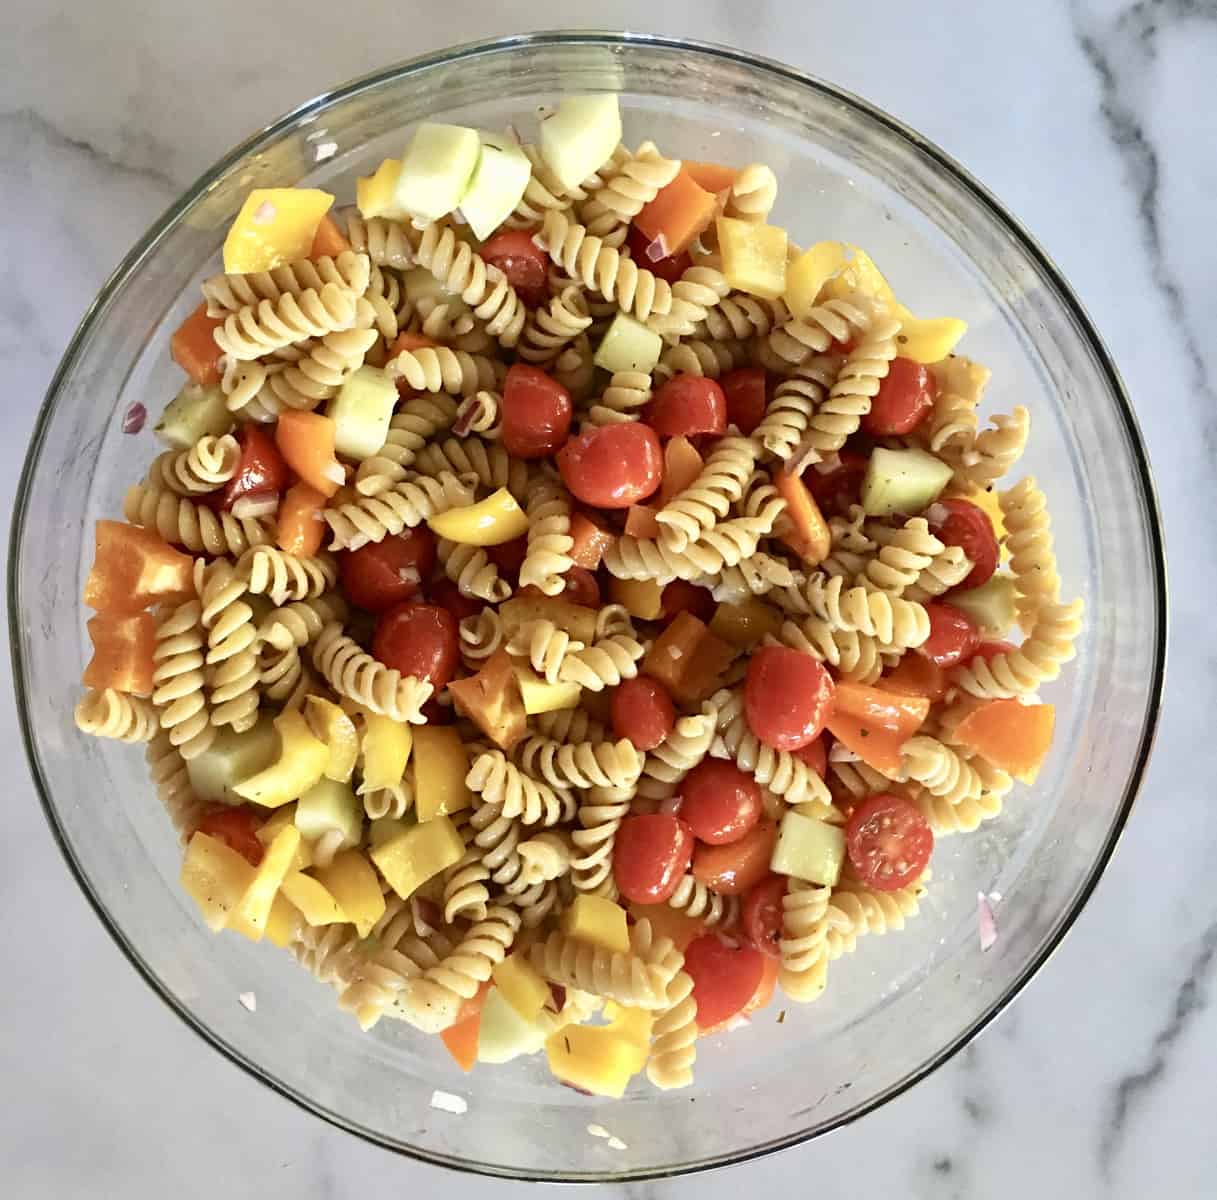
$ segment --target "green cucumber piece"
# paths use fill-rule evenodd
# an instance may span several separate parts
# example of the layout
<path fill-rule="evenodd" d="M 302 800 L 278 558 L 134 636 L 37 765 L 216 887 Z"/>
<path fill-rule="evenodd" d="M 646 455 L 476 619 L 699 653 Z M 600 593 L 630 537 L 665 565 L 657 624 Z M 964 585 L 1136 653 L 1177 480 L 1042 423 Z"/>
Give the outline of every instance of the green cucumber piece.
<path fill-rule="evenodd" d="M 270 766 L 279 757 L 280 739 L 269 716 L 264 714 L 252 728 L 239 734 L 228 727 L 220 729 L 208 750 L 185 762 L 193 790 L 201 800 L 237 805 L 246 803 L 233 789 L 238 784 Z"/>
<path fill-rule="evenodd" d="M 771 857 L 771 869 L 778 873 L 794 877 L 823 886 L 835 886 L 839 879 L 845 856 L 845 837 L 841 828 L 790 810 L 783 816 L 779 827 L 778 838 Z"/>
<path fill-rule="evenodd" d="M 191 448 L 202 436 L 220 436 L 234 429 L 234 418 L 228 410 L 223 392 L 218 385 L 205 386 L 191 382 L 183 386 L 176 396 L 166 407 L 154 431 L 159 438 L 173 448 Z"/>
<path fill-rule="evenodd" d="M 897 513 L 912 515 L 920 513 L 936 500 L 953 475 L 952 468 L 930 453 L 919 449 L 890 450 L 880 447 L 872 452 L 861 490 L 862 505 L 868 516 L 885 516 Z"/>

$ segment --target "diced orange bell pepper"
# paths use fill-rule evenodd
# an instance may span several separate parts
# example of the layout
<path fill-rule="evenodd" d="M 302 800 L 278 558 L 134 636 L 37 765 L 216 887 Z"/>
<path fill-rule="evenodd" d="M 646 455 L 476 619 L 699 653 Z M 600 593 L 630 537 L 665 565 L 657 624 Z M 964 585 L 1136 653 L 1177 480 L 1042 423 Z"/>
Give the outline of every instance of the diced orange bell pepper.
<path fill-rule="evenodd" d="M 923 696 L 932 701 L 938 701 L 944 698 L 949 687 L 946 672 L 925 656 L 917 653 L 907 653 L 901 657 L 897 666 L 878 680 L 876 686 L 883 689 L 914 696 Z"/>
<path fill-rule="evenodd" d="M 779 494 L 787 501 L 786 515 L 790 522 L 780 538 L 810 566 L 816 566 L 828 556 L 831 548 L 831 534 L 828 524 L 814 499 L 799 476 L 783 470 L 774 474 L 774 482 Z"/>
<path fill-rule="evenodd" d="M 873 687 L 849 680 L 842 680 L 837 683 L 834 693 L 834 712 L 846 716 L 856 717 L 868 726 L 880 726 L 906 740 L 914 735 L 924 722 L 930 710 L 930 700 L 926 697 Z"/>
<path fill-rule="evenodd" d="M 660 535 L 660 527 L 656 519 L 656 509 L 646 505 L 632 505 L 628 511 L 625 526 L 625 532 L 627 536 L 648 540 L 656 540 Z"/>
<path fill-rule="evenodd" d="M 508 753 L 527 734 L 527 717 L 514 665 L 505 648 L 501 648 L 491 657 L 476 675 L 448 683 L 448 688 L 459 710 L 477 725 L 499 747 Z"/>
<path fill-rule="evenodd" d="M 688 174 L 690 178 L 702 188 L 711 193 L 718 193 L 728 189 L 732 186 L 737 175 L 736 169 L 725 165 L 715 163 L 685 160 L 682 165 L 683 172 Z"/>
<path fill-rule="evenodd" d="M 85 585 L 83 601 L 88 607 L 105 612 L 131 614 L 142 611 L 155 601 L 180 597 L 192 592 L 192 558 L 165 543 L 156 533 L 144 528 L 110 520 L 98 520 L 95 531 L 95 558 Z"/>
<path fill-rule="evenodd" d="M 171 356 L 194 381 L 205 386 L 219 382 L 221 377 L 220 365 L 221 351 L 214 338 L 214 330 L 223 323 L 224 317 L 208 317 L 205 301 L 192 312 L 173 334 L 171 340 Z"/>
<path fill-rule="evenodd" d="M 424 348 L 434 348 L 437 343 L 432 339 L 424 335 L 408 331 L 402 331 L 396 338 L 389 348 L 387 356 L 391 359 L 404 351 L 414 351 Z"/>
<path fill-rule="evenodd" d="M 350 243 L 340 230 L 329 213 L 322 217 L 315 234 L 309 258 L 314 260 L 326 256 L 333 258 L 343 252 L 351 249 Z"/>
<path fill-rule="evenodd" d="M 981 705 L 962 719 L 955 728 L 954 736 L 962 744 L 970 747 L 994 765 L 1008 772 L 1024 783 L 1033 784 L 1051 745 L 1055 720 L 1055 706 L 1047 704 L 1026 705 L 1013 699 L 991 701 Z"/>
<path fill-rule="evenodd" d="M 87 622 L 87 628 L 93 647 L 93 656 L 83 674 L 82 681 L 84 686 L 100 690 L 107 688 L 142 696 L 151 694 L 153 687 L 153 656 L 156 640 L 156 621 L 151 613 L 142 612 L 131 615 L 99 613 Z"/>
<path fill-rule="evenodd" d="M 321 547 L 325 530 L 325 524 L 321 514 L 326 502 L 326 495 L 305 482 L 297 482 L 287 490 L 280 505 L 277 517 L 278 527 L 277 538 L 280 549 L 299 557 L 311 557 L 317 554 Z"/>
<path fill-rule="evenodd" d="M 683 252 L 714 218 L 717 205 L 716 193 L 701 187 L 688 170 L 682 168 L 671 182 L 657 193 L 653 199 L 644 206 L 634 219 L 634 225 L 651 240 L 662 236 L 668 256 Z"/>
<path fill-rule="evenodd" d="M 574 544 L 568 554 L 576 566 L 594 572 L 599 566 L 605 551 L 616 542 L 617 536 L 614 531 L 600 524 L 595 518 L 584 513 L 576 513 L 571 517 L 570 536 Z"/>
<path fill-rule="evenodd" d="M 704 623 L 687 611 L 677 615 L 653 644 L 642 663 L 641 672 L 663 684 L 673 698 L 683 704 L 695 703 L 714 691 L 722 674 L 735 658 L 736 649 L 709 632 Z"/>
<path fill-rule="evenodd" d="M 704 465 L 703 458 L 687 437 L 681 435 L 669 440 L 664 449 L 664 473 L 657 501 L 660 507 L 666 505 L 673 497 L 693 484 L 700 475 Z"/>
<path fill-rule="evenodd" d="M 476 994 L 462 1003 L 455 1023 L 440 1034 L 441 1039 L 453 1058 L 465 1073 L 470 1073 L 477 1060 L 477 1051 L 482 1010 L 486 993 L 490 986 L 490 981 L 485 981 L 480 986 Z"/>
<path fill-rule="evenodd" d="M 860 756 L 863 761 L 877 770 L 887 773 L 899 772 L 902 760 L 901 749 L 908 738 L 893 731 L 848 714 L 837 712 L 827 721 L 826 726 L 835 739 L 847 748 Z"/>
<path fill-rule="evenodd" d="M 318 413 L 292 410 L 286 410 L 280 414 L 276 429 L 276 443 L 285 460 L 301 479 L 326 497 L 332 497 L 345 480 L 345 472 L 335 455 L 335 421 Z"/>

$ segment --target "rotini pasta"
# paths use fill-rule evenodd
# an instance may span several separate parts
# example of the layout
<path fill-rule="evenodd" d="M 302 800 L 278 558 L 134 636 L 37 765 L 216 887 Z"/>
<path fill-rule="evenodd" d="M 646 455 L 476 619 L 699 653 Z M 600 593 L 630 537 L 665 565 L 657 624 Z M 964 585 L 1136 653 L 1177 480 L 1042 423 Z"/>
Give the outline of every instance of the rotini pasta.
<path fill-rule="evenodd" d="M 298 296 L 306 290 L 320 291 L 327 283 L 361 294 L 369 287 L 371 263 L 367 255 L 353 251 L 344 251 L 335 257 L 324 256 L 315 260 L 303 259 L 269 271 L 249 274 L 222 274 L 211 277 L 202 283 L 201 289 L 207 304 L 207 314 L 212 317 L 226 316 L 248 307 L 255 307 L 263 300 L 276 301 L 285 295 Z"/>
<path fill-rule="evenodd" d="M 392 485 L 388 490 L 325 509 L 323 515 L 332 533 L 331 550 L 351 550 L 419 525 L 438 513 L 472 504 L 474 478 L 460 478 L 444 470 L 435 478 L 421 476 Z"/>
<path fill-rule="evenodd" d="M 159 710 L 161 727 L 167 732 L 172 746 L 188 761 L 210 748 L 215 736 L 205 685 L 204 670 L 206 638 L 202 622 L 202 604 L 195 598 L 185 602 L 168 614 L 157 627 L 153 661 L 154 665 L 152 703 Z"/>
<path fill-rule="evenodd" d="M 1050 603 L 1040 606 L 1033 627 L 1025 642 L 1016 649 L 987 658 L 977 657 L 955 671 L 955 681 L 962 690 L 981 699 L 1006 699 L 1029 695 L 1045 683 L 1057 678 L 1063 665 L 1074 657 L 1076 640 L 1082 628 L 1083 602 L 1079 599 L 1066 604 Z"/>
<path fill-rule="evenodd" d="M 77 728 L 86 734 L 130 743 L 149 742 L 161 727 L 156 707 L 148 700 L 107 688 L 100 691 L 88 689 L 76 707 L 74 717 Z"/>
<path fill-rule="evenodd" d="M 328 555 L 313 557 L 299 557 L 268 546 L 258 546 L 247 551 L 238 562 L 238 570 L 251 594 L 267 596 L 278 607 L 290 601 L 300 601 L 317 598 L 335 585 L 338 575 L 337 563 Z"/>
<path fill-rule="evenodd" d="M 481 795 L 486 803 L 495 806 L 506 819 L 518 819 L 525 825 L 541 824 L 548 826 L 572 819 L 576 803 L 570 793 L 536 778 L 495 750 L 480 754 L 474 761 L 466 778 L 466 784 L 472 791 Z"/>
<path fill-rule="evenodd" d="M 586 789 L 594 786 L 622 788 L 632 786 L 637 780 L 642 768 L 642 758 L 629 740 L 563 743 L 541 736 L 532 736 L 524 742 L 520 751 L 520 764 L 524 770 L 538 776 L 556 788 Z"/>
<path fill-rule="evenodd" d="M 361 292 L 332 283 L 325 283 L 321 289 L 307 289 L 296 295 L 285 293 L 276 301 L 262 300 L 255 306 L 247 306 L 228 316 L 223 325 L 215 330 L 214 339 L 224 353 L 237 360 L 255 359 L 294 342 L 351 328 L 355 324 L 357 304 Z"/>
<path fill-rule="evenodd" d="M 593 323 L 582 291 L 574 284 L 567 286 L 545 306 L 539 307 L 529 314 L 523 330 L 518 350 L 520 358 L 540 366 L 552 362 L 566 346 Z"/>
<path fill-rule="evenodd" d="M 1010 555 L 1010 566 L 1015 581 L 1019 622 L 1025 632 L 1030 632 L 1042 606 L 1059 602 L 1061 582 L 1058 571 L 1046 498 L 1033 477 L 1027 477 L 998 497 L 1006 532 L 1005 546 Z"/>
<path fill-rule="evenodd" d="M 191 496 L 213 492 L 229 481 L 236 472 L 240 455 L 240 449 L 236 439 L 230 435 L 202 437 L 188 450 L 166 452 L 155 460 L 149 473 L 149 479 L 153 486 L 165 488 L 182 496 Z"/>
<path fill-rule="evenodd" d="M 752 472 L 756 453 L 755 446 L 749 439 L 725 437 L 720 440 L 706 461 L 702 472 L 692 485 L 679 493 L 656 514 L 663 544 L 678 553 L 684 551 L 691 542 L 699 541 L 719 520 L 727 515 L 733 503 L 741 499 L 745 485 Z"/>
<path fill-rule="evenodd" d="M 446 471 L 461 477 L 474 476 L 480 485 L 490 491 L 505 488 L 518 500 L 523 500 L 529 489 L 529 475 L 527 464 L 520 459 L 512 458 L 500 443 L 484 441 L 474 437 L 453 437 L 440 442 L 432 442 L 421 449 L 416 455 L 414 467 L 421 474 L 437 476 Z"/>
<path fill-rule="evenodd" d="M 697 1004 L 693 992 L 693 979 L 683 970 L 677 972 L 668 988 L 667 1005 L 656 1017 L 653 1025 L 651 1050 L 646 1069 L 649 1081 L 662 1090 L 676 1089 L 690 1085 L 693 1078 L 692 1067 L 696 1059 L 697 1025 Z"/>
<path fill-rule="evenodd" d="M 457 584 L 462 594 L 495 603 L 501 602 L 511 594 L 511 586 L 500 576 L 497 566 L 490 561 L 485 551 L 478 547 L 460 544 L 441 538 L 437 544 L 437 557 L 448 577 Z"/>
<path fill-rule="evenodd" d="M 361 650 L 357 643 L 343 633 L 341 625 L 336 622 L 326 626 L 312 645 L 313 663 L 336 692 L 374 712 L 413 724 L 426 723 L 420 708 L 433 694 L 432 684 L 389 668 Z"/>
<path fill-rule="evenodd" d="M 431 393 L 446 392 L 464 397 L 482 391 L 494 390 L 499 382 L 494 362 L 483 355 L 477 355 L 443 346 L 400 351 L 385 367 L 392 377 L 402 379 L 410 388 Z"/>
<path fill-rule="evenodd" d="M 529 524 L 526 555 L 518 573 L 521 586 L 534 586 L 547 595 L 557 595 L 564 586 L 563 576 L 575 565 L 569 555 L 574 543 L 569 533 L 571 509 L 570 499 L 564 487 L 555 480 L 541 479 L 533 484 L 527 503 Z"/>
<path fill-rule="evenodd" d="M 418 453 L 431 438 L 452 426 L 457 418 L 458 406 L 452 398 L 444 394 L 417 396 L 407 401 L 399 412 L 392 417 L 386 442 L 377 453 L 360 464 L 356 474 L 356 490 L 363 495 L 377 495 L 404 480 Z"/>
<path fill-rule="evenodd" d="M 216 513 L 184 497 L 144 484 L 135 484 L 128 490 L 124 504 L 124 515 L 131 523 L 155 530 L 165 541 L 196 553 L 240 556 L 250 547 L 266 544 L 272 540 L 272 528 L 264 519 L 257 517 L 238 518 L 227 512 Z"/>

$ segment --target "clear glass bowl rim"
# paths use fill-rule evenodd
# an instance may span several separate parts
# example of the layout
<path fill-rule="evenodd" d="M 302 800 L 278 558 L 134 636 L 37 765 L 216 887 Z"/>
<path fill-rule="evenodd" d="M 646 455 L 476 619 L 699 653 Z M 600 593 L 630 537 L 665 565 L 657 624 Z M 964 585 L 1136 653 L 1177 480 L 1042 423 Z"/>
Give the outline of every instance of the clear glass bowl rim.
<path fill-rule="evenodd" d="M 706 41 L 608 30 L 556 30 L 479 40 L 403 61 L 355 79 L 307 101 L 244 140 L 206 171 L 149 229 L 112 273 L 84 314 L 48 386 L 26 454 L 12 514 L 7 571 L 11 660 L 23 745 L 44 815 L 70 872 L 107 932 L 154 993 L 193 1031 L 225 1057 L 282 1096 L 338 1128 L 405 1157 L 454 1170 L 538 1182 L 550 1182 L 555 1177 L 518 1171 L 500 1172 L 474 1161 L 461 1164 L 384 1138 L 301 1095 L 222 1042 L 163 987 L 104 907 L 63 834 L 35 753 L 33 728 L 23 686 L 25 675 L 18 616 L 20 609 L 19 560 L 33 475 L 58 396 L 94 326 L 113 297 L 174 224 L 230 168 L 298 124 L 314 119 L 332 105 L 384 84 L 428 69 L 516 49 L 569 45 L 613 47 L 630 45 L 679 53 L 689 51 L 774 76 L 835 101 L 877 123 L 939 164 L 950 184 L 971 194 L 1048 277 L 1101 367 L 1133 452 L 1137 485 L 1144 502 L 1154 563 L 1154 606 L 1157 617 L 1153 675 L 1134 768 L 1126 782 L 1117 819 L 1076 900 L 1057 931 L 1001 997 L 954 1040 L 903 1079 L 852 1112 L 824 1126 L 741 1151 L 717 1162 L 623 1172 L 616 1182 L 673 1177 L 745 1162 L 803 1143 L 855 1121 L 912 1087 L 954 1056 L 996 1018 L 1051 957 L 1081 913 L 1113 855 L 1139 792 L 1157 731 L 1165 679 L 1169 611 L 1162 517 L 1146 449 L 1126 388 L 1112 358 L 1084 308 L 1052 258 L 990 192 L 938 146 L 881 109 L 854 94 L 777 61 Z"/>

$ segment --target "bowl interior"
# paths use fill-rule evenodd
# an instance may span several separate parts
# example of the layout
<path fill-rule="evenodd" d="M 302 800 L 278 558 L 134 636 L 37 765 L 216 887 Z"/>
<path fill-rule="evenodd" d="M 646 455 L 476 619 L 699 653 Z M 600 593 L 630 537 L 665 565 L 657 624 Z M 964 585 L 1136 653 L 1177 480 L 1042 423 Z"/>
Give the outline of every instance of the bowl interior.
<path fill-rule="evenodd" d="M 1043 961 L 1088 895 L 1121 826 L 1145 760 L 1160 686 L 1164 638 L 1161 552 L 1146 464 L 1114 370 L 1054 269 L 988 198 L 936 150 L 861 103 L 786 70 L 712 48 L 588 34 L 542 36 L 474 47 L 386 72 L 312 103 L 247 144 L 201 181 L 132 254 L 90 312 L 52 387 L 27 466 L 13 543 L 12 639 L 30 758 L 52 821 L 82 885 L 135 965 L 199 1032 L 275 1087 L 348 1129 L 434 1161 L 510 1175 L 571 1179 L 635 1177 L 715 1165 L 796 1141 L 852 1118 L 913 1082 L 980 1028 Z M 438 1043 L 388 1020 L 366 1035 L 335 1008 L 333 994 L 270 948 L 207 933 L 177 883 L 179 851 L 137 751 L 80 737 L 71 714 L 88 648 L 77 598 L 91 559 L 93 521 L 120 513 L 122 496 L 156 451 L 150 431 L 123 436 L 121 414 L 139 400 L 155 415 L 181 382 L 168 356 L 168 333 L 198 302 L 197 281 L 216 270 L 225 227 L 252 185 L 319 184 L 350 201 L 354 177 L 401 150 L 412 122 L 427 118 L 535 135 L 537 108 L 565 92 L 620 91 L 629 145 L 650 137 L 669 155 L 737 163 L 767 161 L 781 181 L 775 217 L 801 245 L 832 237 L 865 246 L 916 313 L 963 315 L 971 327 L 961 350 L 993 369 L 988 410 L 1030 407 L 1034 434 L 1021 470 L 1036 475 L 1050 497 L 1065 593 L 1085 598 L 1089 623 L 1079 660 L 1043 696 L 1057 705 L 1057 742 L 1035 788 L 1017 787 L 1001 817 L 972 835 L 940 840 L 924 910 L 898 937 L 863 939 L 857 953 L 832 965 L 828 993 L 809 1009 L 776 1003 L 745 1029 L 701 1043 L 693 1088 L 665 1095 L 641 1086 L 609 1104 L 556 1087 L 535 1060 L 461 1075 Z M 1000 942 L 982 956 L 976 929 L 977 892 L 999 892 Z M 436 1089 L 464 1097 L 469 1111 L 458 1117 L 430 1106 Z M 608 1128 L 626 1148 L 589 1135 L 592 1123 Z M 257 993 L 256 1016 L 237 1003 L 244 991 Z"/>

